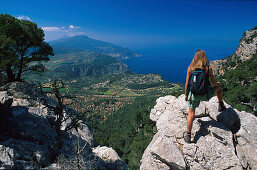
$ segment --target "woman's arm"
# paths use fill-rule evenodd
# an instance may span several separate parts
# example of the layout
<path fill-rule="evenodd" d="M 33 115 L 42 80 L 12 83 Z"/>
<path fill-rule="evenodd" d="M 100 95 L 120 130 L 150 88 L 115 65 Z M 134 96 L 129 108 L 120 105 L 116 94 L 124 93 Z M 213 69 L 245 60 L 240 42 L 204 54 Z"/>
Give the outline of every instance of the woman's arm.
<path fill-rule="evenodd" d="M 187 97 L 189 92 L 188 89 L 189 80 L 191 75 L 190 70 L 190 65 L 187 70 L 187 74 L 185 88 L 185 101 L 187 101 Z"/>
<path fill-rule="evenodd" d="M 213 71 L 210 65 L 209 68 L 209 76 L 211 80 L 211 83 L 215 86 L 220 86 L 220 82 L 216 82 L 216 81 L 214 78 Z"/>

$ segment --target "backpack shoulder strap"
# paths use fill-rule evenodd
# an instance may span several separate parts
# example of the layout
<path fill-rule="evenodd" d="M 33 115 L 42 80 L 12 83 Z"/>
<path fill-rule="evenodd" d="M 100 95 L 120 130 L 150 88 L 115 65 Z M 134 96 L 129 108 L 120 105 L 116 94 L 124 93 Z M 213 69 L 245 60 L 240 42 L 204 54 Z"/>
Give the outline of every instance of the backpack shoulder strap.
<path fill-rule="evenodd" d="M 206 74 L 209 78 L 209 64 L 207 67 L 207 74 Z M 205 68 L 206 70 L 206 67 Z M 204 70 L 204 72 L 205 72 L 205 71 Z"/>

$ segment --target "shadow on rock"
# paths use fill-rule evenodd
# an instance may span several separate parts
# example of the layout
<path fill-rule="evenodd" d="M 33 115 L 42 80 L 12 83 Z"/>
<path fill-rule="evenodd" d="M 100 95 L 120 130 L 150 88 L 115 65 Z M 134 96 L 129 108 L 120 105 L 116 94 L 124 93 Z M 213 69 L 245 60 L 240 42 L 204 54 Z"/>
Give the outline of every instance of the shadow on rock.
<path fill-rule="evenodd" d="M 206 136 L 210 134 L 210 131 L 207 129 L 210 127 L 215 127 L 228 131 L 230 130 L 227 128 L 222 124 L 214 120 L 207 120 L 207 121 L 200 119 L 198 119 L 198 121 L 200 124 L 200 128 L 196 133 L 194 137 L 194 143 L 198 143 L 197 142 L 201 137 Z M 224 140 L 223 137 L 216 135 L 215 137 L 221 140 Z"/>
<path fill-rule="evenodd" d="M 210 127 L 216 127 L 227 131 L 229 130 L 234 134 L 238 132 L 241 126 L 240 119 L 236 111 L 233 108 L 229 108 L 224 111 L 220 113 L 217 117 L 217 121 L 208 119 L 209 120 L 202 119 L 198 119 L 198 121 L 200 124 L 200 128 L 196 133 L 194 139 L 195 144 L 199 139 L 200 137 L 208 135 L 211 132 L 207 129 Z M 217 138 L 221 138 L 223 137 L 215 136 Z"/>
<path fill-rule="evenodd" d="M 239 131 L 241 124 L 240 119 L 236 111 L 232 108 L 227 108 L 226 110 L 220 113 L 217 117 L 217 121 L 220 122 L 228 128 L 230 129 L 233 134 L 237 133 Z"/>

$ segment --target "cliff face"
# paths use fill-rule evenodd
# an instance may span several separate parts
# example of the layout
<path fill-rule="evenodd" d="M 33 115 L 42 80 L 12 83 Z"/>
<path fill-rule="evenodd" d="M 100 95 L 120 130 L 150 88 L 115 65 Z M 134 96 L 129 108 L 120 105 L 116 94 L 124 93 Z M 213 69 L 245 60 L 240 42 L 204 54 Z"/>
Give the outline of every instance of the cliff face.
<path fill-rule="evenodd" d="M 223 60 L 216 60 L 211 62 L 212 65 L 214 69 L 214 73 L 217 75 L 223 75 L 224 73 L 223 65 L 224 66 L 228 66 L 228 69 L 232 69 L 236 67 L 237 63 L 246 61 L 254 57 L 257 51 L 257 27 L 254 28 L 245 32 L 242 37 L 236 51 L 235 52 L 232 56 L 227 58 Z"/>
<path fill-rule="evenodd" d="M 196 117 L 193 124 L 192 135 L 195 143 L 189 144 L 185 143 L 183 137 L 186 128 L 186 124 L 188 109 L 184 100 L 184 95 L 179 96 L 181 97 L 168 96 L 157 99 L 157 103 L 151 111 L 150 116 L 151 119 L 156 122 L 158 132 L 155 135 L 143 155 L 140 168 L 141 170 L 158 169 L 213 169 L 257 169 L 257 130 L 256 126 L 257 122 L 257 118 L 252 114 L 245 112 L 240 112 L 225 103 L 227 110 L 220 113 L 218 111 L 218 102 L 215 96 L 208 102 L 201 102 L 200 106 L 196 109 Z"/>
<path fill-rule="evenodd" d="M 252 58 L 255 53 L 256 55 L 257 47 L 257 27 L 254 28 L 250 30 L 245 32 L 242 39 L 241 38 L 240 43 L 233 57 L 239 56 L 241 61 L 245 61 L 250 59 Z"/>
<path fill-rule="evenodd" d="M 0 96 L 0 167 L 10 169 L 36 169 L 40 168 L 55 169 L 72 169 L 79 167 L 83 169 L 92 169 L 96 168 L 105 169 L 116 169 L 118 168 L 127 169 L 127 165 L 121 161 L 118 155 L 112 148 L 100 147 L 94 148 L 93 134 L 85 122 L 79 121 L 77 127 L 66 131 L 63 130 L 74 121 L 72 118 L 77 113 L 70 108 L 65 108 L 61 126 L 63 131 L 61 136 L 57 131 L 53 122 L 59 116 L 55 114 L 55 109 L 57 109 L 57 102 L 49 98 L 38 89 L 26 83 L 12 83 L 5 86 L 1 87 Z"/>
<path fill-rule="evenodd" d="M 231 105 L 239 110 L 245 110 L 251 112 L 255 115 L 257 115 L 257 71 L 257 27 L 245 32 L 236 51 L 232 56 L 228 56 L 225 60 L 216 60 L 211 63 L 214 70 L 214 74 L 216 75 L 217 81 L 221 82 L 223 86 L 224 92 L 224 99 Z"/>

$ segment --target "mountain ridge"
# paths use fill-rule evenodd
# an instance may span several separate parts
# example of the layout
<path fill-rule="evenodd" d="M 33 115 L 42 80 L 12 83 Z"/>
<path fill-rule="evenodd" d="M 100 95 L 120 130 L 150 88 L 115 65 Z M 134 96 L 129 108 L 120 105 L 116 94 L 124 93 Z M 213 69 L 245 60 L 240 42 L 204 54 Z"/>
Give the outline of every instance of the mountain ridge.
<path fill-rule="evenodd" d="M 237 65 L 251 59 L 252 58 L 256 56 L 255 54 L 257 53 L 257 26 L 247 31 L 243 33 L 243 35 L 236 50 L 233 55 L 227 57 L 223 59 L 212 61 L 211 64 L 213 66 L 214 74 L 217 75 L 223 75 L 225 70 L 227 69 L 228 70 L 235 69 Z"/>
<path fill-rule="evenodd" d="M 128 67 L 128 66 L 124 64 L 115 58 L 104 54 L 93 52 L 77 52 L 75 53 L 64 54 L 62 55 L 60 54 L 55 57 L 46 65 L 49 71 L 45 73 L 45 76 L 51 79 L 57 78 L 61 78 L 65 80 L 72 80 L 80 78 L 84 78 L 88 76 L 110 75 L 113 74 L 129 74 L 133 73 Z"/>
<path fill-rule="evenodd" d="M 120 59 L 125 59 L 133 57 L 137 57 L 140 56 L 136 53 L 127 48 L 124 48 L 114 44 L 98 40 L 93 39 L 85 35 L 79 35 L 77 36 L 69 37 L 51 41 L 49 41 L 49 43 L 57 54 L 69 53 L 74 50 L 79 51 L 86 51 L 102 53 Z"/>
<path fill-rule="evenodd" d="M 224 98 L 226 101 L 234 107 L 242 111 L 243 110 L 250 112 L 257 116 L 257 26 L 255 28 L 248 30 L 244 33 L 236 50 L 234 54 L 225 58 L 226 59 L 216 60 L 211 63 L 214 69 L 214 72 L 218 81 L 220 81 L 223 86 Z"/>

